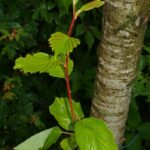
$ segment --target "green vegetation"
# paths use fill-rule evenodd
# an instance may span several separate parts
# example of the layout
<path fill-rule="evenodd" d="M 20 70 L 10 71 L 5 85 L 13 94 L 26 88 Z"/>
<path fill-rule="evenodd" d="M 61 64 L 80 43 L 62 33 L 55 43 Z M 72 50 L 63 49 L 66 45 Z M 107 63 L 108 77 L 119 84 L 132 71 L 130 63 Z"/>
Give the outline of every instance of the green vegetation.
<path fill-rule="evenodd" d="M 16 59 L 14 68 L 22 70 L 25 73 L 34 73 L 38 72 L 42 73 L 46 72 L 51 76 L 65 79 L 68 98 L 58 98 L 56 97 L 54 102 L 49 108 L 50 112 L 55 118 L 58 122 L 59 126 L 63 128 L 62 129 L 57 126 L 49 129 L 49 130 L 43 131 L 33 136 L 20 144 L 13 149 L 18 150 L 36 150 L 40 149 L 41 150 L 45 150 L 52 146 L 57 141 L 61 134 L 66 134 L 67 138 L 64 138 L 60 144 L 61 148 L 65 150 L 72 149 L 89 150 L 94 149 L 101 150 L 105 149 L 106 150 L 116 150 L 118 149 L 112 134 L 104 122 L 94 118 L 85 118 L 81 108 L 80 104 L 72 100 L 72 96 L 71 92 L 69 76 L 73 68 L 73 64 L 70 58 L 70 53 L 74 51 L 72 50 L 80 44 L 80 40 L 71 36 L 72 31 L 76 20 L 81 12 L 87 11 L 101 6 L 105 3 L 100 0 L 95 0 L 91 2 L 84 4 L 80 9 L 76 10 L 76 6 L 78 1 L 74 0 L 73 3 L 73 13 L 71 22 L 68 31 L 68 35 L 61 32 L 57 32 L 51 35 L 48 41 L 53 52 L 53 55 L 49 55 L 44 53 L 39 52 L 32 55 L 27 54 L 25 58 L 21 57 Z M 38 140 L 40 142 L 37 144 Z"/>
<path fill-rule="evenodd" d="M 48 42 L 49 36 L 55 32 L 61 32 L 66 33 L 70 24 L 72 16 L 71 4 L 71 0 L 34 0 L 30 1 L 26 0 L 12 1 L 5 0 L 0 0 L 0 58 L 0 86 L 1 90 L 0 95 L 0 150 L 10 149 L 38 132 L 45 130 L 57 124 L 53 117 L 49 115 L 49 106 L 55 98 L 55 96 L 62 97 L 66 97 L 67 93 L 65 89 L 65 83 L 64 79 L 53 78 L 48 75 L 57 76 L 51 74 L 51 72 L 40 74 L 34 74 L 22 73 L 19 71 L 13 70 L 15 59 L 21 56 L 26 58 L 37 54 L 48 59 L 47 54 L 53 55 L 53 51 L 49 47 Z M 92 93 L 96 67 L 96 49 L 98 45 L 101 34 L 100 30 L 101 26 L 102 9 L 95 9 L 85 14 L 83 12 L 79 17 L 72 32 L 77 38 L 80 38 L 81 45 L 78 46 L 71 55 L 71 57 L 74 61 L 74 69 L 70 76 L 73 98 L 81 103 L 85 117 L 89 116 Z M 133 92 L 133 96 L 130 108 L 126 131 L 126 139 L 122 149 L 134 150 L 149 149 L 150 131 L 150 121 L 149 117 L 150 109 L 150 57 L 150 24 L 146 32 L 145 45 L 143 48 L 141 60 L 139 67 L 138 75 Z M 68 139 L 64 139 L 61 143 L 61 147 L 65 148 L 68 140 L 69 140 L 75 148 L 73 135 Z M 52 61 L 63 61 L 65 56 L 51 58 Z M 85 119 L 83 122 L 76 124 L 80 128 L 90 121 Z M 88 1 L 82 0 L 78 2 L 77 8 L 79 8 Z M 56 143 L 49 149 L 60 149 L 60 145 Z M 57 128 L 56 138 L 50 143 L 55 143 L 59 134 L 59 129 Z M 70 63 L 70 70 L 72 70 L 72 63 Z M 49 136 L 47 131 L 45 136 Z M 24 59 L 20 59 L 20 61 L 24 61 Z M 59 77 L 63 77 L 63 73 Z"/>

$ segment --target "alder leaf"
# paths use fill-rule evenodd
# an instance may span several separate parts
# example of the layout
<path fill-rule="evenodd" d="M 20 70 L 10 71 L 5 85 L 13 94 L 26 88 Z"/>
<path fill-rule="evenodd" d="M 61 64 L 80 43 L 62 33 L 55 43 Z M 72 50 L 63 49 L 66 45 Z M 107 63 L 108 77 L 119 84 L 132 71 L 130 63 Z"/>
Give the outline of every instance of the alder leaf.
<path fill-rule="evenodd" d="M 52 49 L 52 51 L 56 53 L 57 55 L 62 54 L 66 54 L 72 52 L 74 48 L 78 47 L 76 46 L 80 44 L 80 40 L 76 38 L 70 37 L 66 34 L 59 32 L 55 32 L 57 33 L 52 34 L 50 38 L 48 39 L 50 46 Z"/>
<path fill-rule="evenodd" d="M 47 149 L 53 144 L 57 141 L 60 136 L 62 132 L 60 128 L 56 126 L 56 127 L 51 128 L 43 131 L 34 135 L 23 142 L 14 148 L 16 150 L 41 150 L 39 149 L 45 150 Z"/>
<path fill-rule="evenodd" d="M 117 145 L 114 140 L 113 136 L 111 132 L 103 121 L 99 120 L 95 118 L 87 118 L 80 121 L 78 121 L 75 125 L 75 127 L 74 132 L 75 130 L 75 135 L 76 141 L 78 145 L 80 150 L 118 150 Z"/>
<path fill-rule="evenodd" d="M 27 53 L 26 57 L 21 57 L 17 59 L 16 58 L 14 69 L 19 69 L 23 71 L 25 73 L 38 73 L 36 72 L 43 73 L 48 73 L 49 75 L 54 77 L 65 78 L 64 69 L 63 65 L 65 64 L 65 57 L 64 55 L 52 56 L 42 52 L 38 52 L 40 53 L 32 54 L 34 55 L 28 54 Z M 69 71 L 69 75 L 72 71 L 73 67 L 73 63 L 71 59 L 69 59 L 68 69 Z"/>
<path fill-rule="evenodd" d="M 73 129 L 72 118 L 70 110 L 69 101 L 67 98 L 57 98 L 56 96 L 55 100 L 52 105 L 49 106 L 50 113 L 53 115 L 58 122 L 61 127 L 67 130 L 72 131 Z M 81 108 L 80 104 L 74 101 L 72 101 L 74 109 L 75 115 L 76 113 L 77 118 L 81 118 L 80 119 L 84 117 L 84 115 Z"/>
<path fill-rule="evenodd" d="M 81 13 L 85 11 L 87 11 L 92 10 L 92 9 L 101 7 L 104 3 L 104 1 L 99 0 L 95 0 L 90 2 L 89 2 L 81 7 L 77 12 L 76 14 L 77 16 Z"/>

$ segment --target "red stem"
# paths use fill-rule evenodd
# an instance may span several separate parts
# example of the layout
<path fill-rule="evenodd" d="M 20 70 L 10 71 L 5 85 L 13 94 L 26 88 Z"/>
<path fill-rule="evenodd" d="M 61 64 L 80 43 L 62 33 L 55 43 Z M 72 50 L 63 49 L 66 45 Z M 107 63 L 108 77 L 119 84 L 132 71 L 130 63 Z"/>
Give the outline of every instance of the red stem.
<path fill-rule="evenodd" d="M 66 57 L 66 62 L 64 66 L 65 71 L 65 75 L 66 85 L 68 97 L 69 101 L 70 109 L 72 117 L 72 119 L 75 123 L 76 119 L 76 114 L 75 114 L 72 102 L 72 98 L 71 93 L 70 83 L 68 69 L 69 56 L 69 52 L 67 52 Z M 72 30 L 73 27 L 75 22 L 75 17 L 73 16 L 70 26 L 68 32 L 68 36 L 70 37 Z"/>
<path fill-rule="evenodd" d="M 68 35 L 70 38 L 72 30 L 72 29 L 74 25 L 75 21 L 75 15 L 73 15 L 73 17 L 68 31 Z"/>

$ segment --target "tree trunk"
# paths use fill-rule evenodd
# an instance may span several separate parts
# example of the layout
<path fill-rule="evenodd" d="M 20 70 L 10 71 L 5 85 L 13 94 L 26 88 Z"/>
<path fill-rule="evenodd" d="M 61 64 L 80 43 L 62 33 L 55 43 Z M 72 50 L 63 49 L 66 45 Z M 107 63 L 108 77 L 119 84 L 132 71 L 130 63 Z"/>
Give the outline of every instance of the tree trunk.
<path fill-rule="evenodd" d="M 125 125 L 127 117 L 133 84 L 136 76 L 137 66 L 140 57 L 141 51 L 143 44 L 144 34 L 149 15 L 150 4 L 150 0 L 105 0 L 104 13 L 103 22 L 103 26 L 102 30 L 103 34 L 100 46 L 98 49 L 98 67 L 96 76 L 94 93 L 91 110 L 91 115 L 97 118 L 104 119 L 113 133 L 118 146 L 122 146 L 121 145 L 124 139 L 124 135 Z"/>

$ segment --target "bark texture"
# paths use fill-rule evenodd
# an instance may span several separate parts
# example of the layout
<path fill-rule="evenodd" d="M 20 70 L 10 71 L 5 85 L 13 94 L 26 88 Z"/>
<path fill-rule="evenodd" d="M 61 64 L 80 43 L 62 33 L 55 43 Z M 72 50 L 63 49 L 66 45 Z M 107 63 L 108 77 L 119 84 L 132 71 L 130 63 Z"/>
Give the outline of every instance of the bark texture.
<path fill-rule="evenodd" d="M 125 125 L 127 117 L 131 96 L 134 80 L 136 76 L 137 66 L 140 56 L 143 44 L 144 34 L 149 14 L 150 4 L 150 0 L 105 0 L 104 10 L 103 25 L 103 29 L 102 27 L 103 34 L 100 46 L 98 49 L 98 64 L 97 75 L 95 81 L 95 86 L 93 100 L 92 99 L 91 115 L 97 118 L 104 119 L 102 120 L 106 121 L 109 127 L 112 131 L 115 137 L 116 142 L 120 146 L 124 139 L 124 135 Z"/>

